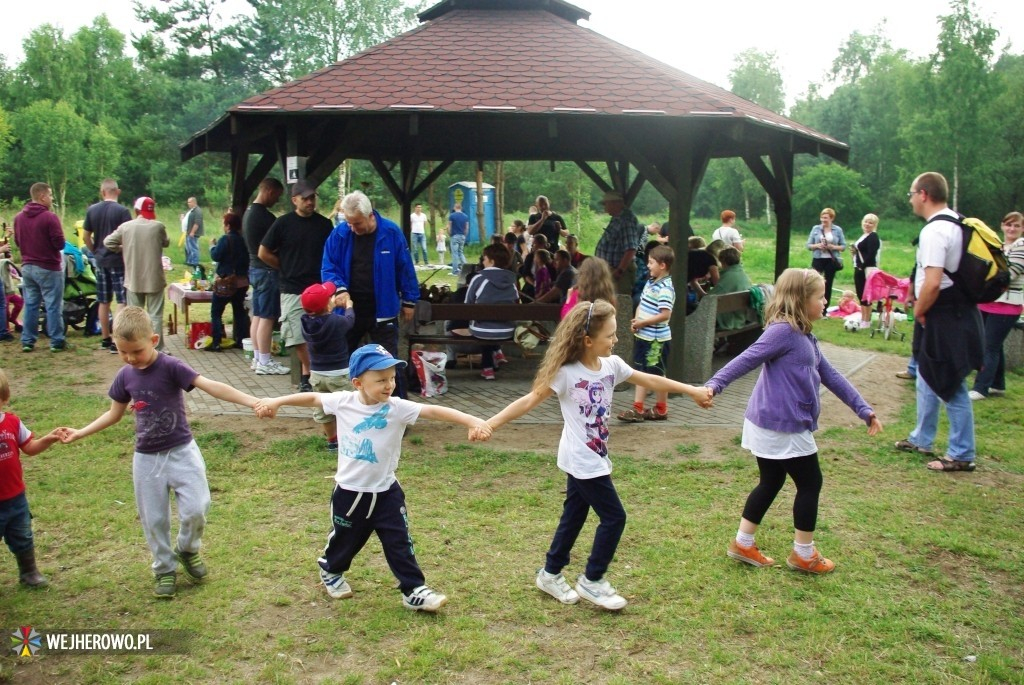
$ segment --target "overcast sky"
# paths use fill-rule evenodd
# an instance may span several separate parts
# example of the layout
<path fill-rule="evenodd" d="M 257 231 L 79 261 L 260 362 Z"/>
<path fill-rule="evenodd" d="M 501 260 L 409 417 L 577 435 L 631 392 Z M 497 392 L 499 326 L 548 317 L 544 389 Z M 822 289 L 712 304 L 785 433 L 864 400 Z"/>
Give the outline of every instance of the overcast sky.
<path fill-rule="evenodd" d="M 821 83 L 837 52 L 837 45 L 854 31 L 873 32 L 881 25 L 895 47 L 905 48 L 915 57 L 925 57 L 933 51 L 938 31 L 937 17 L 950 12 L 948 0 L 859 0 L 852 2 L 822 2 L 818 0 L 785 0 L 777 2 L 747 0 L 690 2 L 685 0 L 578 0 L 574 4 L 591 13 L 591 19 L 580 24 L 688 73 L 726 88 L 736 55 L 749 48 L 777 53 L 789 104 L 806 92 L 809 82 Z M 47 0 L 39 5 L 29 5 L 31 10 L 8 11 L 0 25 L 0 53 L 6 56 L 9 67 L 21 59 L 21 43 L 32 29 L 44 23 L 57 24 L 69 35 L 105 12 L 113 25 L 128 34 L 145 30 L 135 22 L 130 0 Z M 1019 0 L 974 0 L 975 10 L 998 30 L 997 53 L 1008 46 L 1011 34 L 1024 28 L 1024 3 Z M 226 18 L 249 7 L 243 0 L 228 0 L 223 11 Z M 1021 54 L 1020 41 L 1009 50 Z M 162 0 L 145 0 L 149 5 Z"/>

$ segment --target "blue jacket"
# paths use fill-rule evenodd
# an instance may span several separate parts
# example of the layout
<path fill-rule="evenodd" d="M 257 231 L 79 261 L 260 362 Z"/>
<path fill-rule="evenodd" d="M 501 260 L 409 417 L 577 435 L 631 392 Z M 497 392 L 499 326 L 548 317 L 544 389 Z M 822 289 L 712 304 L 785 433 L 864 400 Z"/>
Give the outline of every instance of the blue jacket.
<path fill-rule="evenodd" d="M 393 222 L 382 217 L 375 209 L 373 213 L 376 223 L 376 251 L 374 261 L 374 293 L 376 301 L 376 319 L 381 320 L 395 318 L 399 315 L 402 303 L 413 307 L 419 298 L 419 284 L 406 239 L 400 228 Z M 325 244 L 322 262 L 322 282 L 333 281 L 340 291 L 349 291 L 353 235 L 347 222 L 342 222 L 330 234 Z"/>

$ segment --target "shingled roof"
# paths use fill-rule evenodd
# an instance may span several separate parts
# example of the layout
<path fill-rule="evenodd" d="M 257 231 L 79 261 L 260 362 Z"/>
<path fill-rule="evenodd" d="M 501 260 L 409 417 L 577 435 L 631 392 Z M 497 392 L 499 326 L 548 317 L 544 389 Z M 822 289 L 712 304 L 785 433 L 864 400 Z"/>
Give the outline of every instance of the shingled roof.
<path fill-rule="evenodd" d="M 423 22 L 419 27 L 326 68 L 243 101 L 229 110 L 229 114 L 407 113 L 413 111 L 442 114 L 573 115 L 590 117 L 617 116 L 734 120 L 791 133 L 813 145 L 804 150 L 846 157 L 845 144 L 750 102 L 723 89 L 653 59 L 576 23 L 590 14 L 561 0 L 446 0 L 419 15 Z M 213 143 L 209 150 L 226 149 Z"/>

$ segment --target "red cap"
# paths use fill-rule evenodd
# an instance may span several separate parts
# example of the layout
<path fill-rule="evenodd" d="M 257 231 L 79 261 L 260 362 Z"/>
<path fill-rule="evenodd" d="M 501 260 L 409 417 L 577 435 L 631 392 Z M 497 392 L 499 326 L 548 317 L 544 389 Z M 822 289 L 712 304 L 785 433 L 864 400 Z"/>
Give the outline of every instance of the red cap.
<path fill-rule="evenodd" d="M 328 304 L 336 291 L 336 286 L 332 281 L 320 284 L 315 284 L 305 289 L 301 295 L 301 305 L 306 312 L 317 314 L 328 308 Z"/>
<path fill-rule="evenodd" d="M 135 202 L 134 207 L 137 213 L 141 216 L 147 219 L 155 220 L 155 202 L 152 198 L 143 196 L 138 198 Z"/>

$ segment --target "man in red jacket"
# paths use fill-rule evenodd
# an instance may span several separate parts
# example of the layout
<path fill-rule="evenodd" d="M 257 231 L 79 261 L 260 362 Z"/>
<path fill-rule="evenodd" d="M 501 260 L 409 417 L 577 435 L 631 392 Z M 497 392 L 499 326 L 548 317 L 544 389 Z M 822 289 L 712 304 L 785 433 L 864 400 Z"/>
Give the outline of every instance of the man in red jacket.
<path fill-rule="evenodd" d="M 23 295 L 25 302 L 21 342 L 23 352 L 33 351 L 38 335 L 39 312 L 41 304 L 46 308 L 46 330 L 50 340 L 50 350 L 55 353 L 66 349 L 65 332 L 63 317 L 64 275 L 62 257 L 65 239 L 59 218 L 51 211 L 52 201 L 52 191 L 49 185 L 41 182 L 32 185 L 30 189 L 31 200 L 14 219 L 15 241 L 21 252 L 22 260 Z"/>

